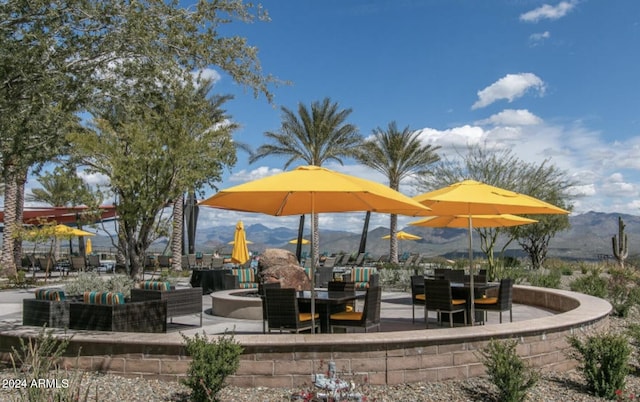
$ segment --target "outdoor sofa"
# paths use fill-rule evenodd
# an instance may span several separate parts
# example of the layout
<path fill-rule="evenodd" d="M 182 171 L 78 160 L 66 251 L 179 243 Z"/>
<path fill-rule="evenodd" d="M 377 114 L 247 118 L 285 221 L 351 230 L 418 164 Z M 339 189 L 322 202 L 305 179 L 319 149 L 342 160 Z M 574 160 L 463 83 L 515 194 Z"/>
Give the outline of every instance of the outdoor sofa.
<path fill-rule="evenodd" d="M 255 270 L 252 268 L 233 268 L 230 273 L 225 274 L 225 289 L 258 289 L 258 279 L 255 274 Z"/>
<path fill-rule="evenodd" d="M 42 326 L 64 328 L 69 326 L 69 306 L 70 300 L 62 289 L 39 289 L 35 291 L 35 298 L 23 299 L 23 325 L 32 326 Z"/>
<path fill-rule="evenodd" d="M 199 314 L 200 318 L 200 326 L 202 326 L 203 301 L 202 297 L 203 293 L 201 287 L 185 288 L 176 289 L 175 287 L 171 286 L 169 282 L 155 281 L 145 281 L 138 284 L 138 287 L 131 290 L 131 302 L 140 302 L 152 300 L 161 300 L 166 301 L 167 309 L 167 317 L 173 321 L 173 317 L 182 316 L 193 314 Z"/>
<path fill-rule="evenodd" d="M 69 302 L 69 328 L 79 330 L 113 331 L 122 332 L 151 332 L 155 333 L 166 332 L 167 310 L 167 300 L 125 301 L 123 293 L 111 292 L 84 292 L 82 302 Z"/>

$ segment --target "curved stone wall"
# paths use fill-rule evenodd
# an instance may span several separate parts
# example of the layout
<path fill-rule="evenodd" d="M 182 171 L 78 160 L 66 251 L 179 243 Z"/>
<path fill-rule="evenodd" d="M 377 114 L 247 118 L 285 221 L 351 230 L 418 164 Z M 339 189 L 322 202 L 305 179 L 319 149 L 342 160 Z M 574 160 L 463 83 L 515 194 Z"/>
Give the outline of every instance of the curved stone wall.
<path fill-rule="evenodd" d="M 532 305 L 559 312 L 553 316 L 511 323 L 464 327 L 418 330 L 414 331 L 337 334 L 314 334 L 236 335 L 234 339 L 244 346 L 239 369 L 228 381 L 232 384 L 242 386 L 283 386 L 287 387 L 306 386 L 311 382 L 311 374 L 326 372 L 327 361 L 334 361 L 341 379 L 353 379 L 356 383 L 393 384 L 475 377 L 484 374 L 484 367 L 478 359 L 477 351 L 485 346 L 490 339 L 518 339 L 518 353 L 533 365 L 545 369 L 565 370 L 576 365 L 563 351 L 569 346 L 565 338 L 576 331 L 585 331 L 608 327 L 608 315 L 612 308 L 608 301 L 573 292 L 523 286 L 514 286 L 514 302 Z M 124 375 L 157 377 L 174 380 L 186 374 L 190 359 L 185 355 L 181 334 L 136 334 L 135 338 L 95 332 L 76 332 L 70 343 L 67 361 L 68 365 L 78 364 L 82 369 L 97 370 Z M 18 336 L 32 336 L 37 332 L 37 328 L 17 327 L 0 332 L 1 358 L 7 362 L 12 345 L 18 345 Z M 183 331 L 187 335 L 200 331 Z"/>

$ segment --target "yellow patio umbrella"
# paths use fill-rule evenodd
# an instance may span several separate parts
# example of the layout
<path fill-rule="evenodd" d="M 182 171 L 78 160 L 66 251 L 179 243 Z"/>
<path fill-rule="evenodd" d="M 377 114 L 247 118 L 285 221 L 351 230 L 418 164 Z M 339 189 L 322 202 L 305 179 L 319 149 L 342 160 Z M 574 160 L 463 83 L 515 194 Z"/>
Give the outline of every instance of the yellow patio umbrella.
<path fill-rule="evenodd" d="M 85 248 L 85 254 L 87 255 L 91 254 L 92 250 L 92 244 L 91 239 L 87 239 L 86 241 Z"/>
<path fill-rule="evenodd" d="M 306 239 L 303 238 L 301 241 L 301 244 L 305 245 L 310 243 L 310 241 Z M 298 244 L 298 239 L 296 238 L 297 239 L 293 239 L 288 242 L 290 244 Z"/>
<path fill-rule="evenodd" d="M 503 214 L 499 215 L 472 215 L 473 228 L 481 228 L 504 227 L 516 226 L 525 224 L 536 223 L 538 220 L 531 219 L 510 214 Z M 430 217 L 409 223 L 408 225 L 439 228 L 443 227 L 452 228 L 468 228 L 469 222 L 469 215 L 451 215 L 449 216 L 442 216 Z"/>
<path fill-rule="evenodd" d="M 470 275 L 470 299 L 474 300 L 473 269 L 472 231 L 474 227 L 473 216 L 478 215 L 525 214 L 568 214 L 568 211 L 532 197 L 472 180 L 465 180 L 442 188 L 413 197 L 417 201 L 432 209 L 427 215 L 439 216 L 458 215 L 465 215 L 467 219 L 469 249 Z M 471 305 L 471 323 L 473 326 L 475 318 L 473 302 Z"/>
<path fill-rule="evenodd" d="M 396 234 L 396 238 L 400 240 L 418 240 L 423 239 L 419 236 L 415 235 L 402 231 L 398 231 Z M 382 239 L 390 239 L 391 235 L 389 234 L 384 236 L 383 235 Z"/>
<path fill-rule="evenodd" d="M 310 213 L 367 211 L 415 216 L 427 216 L 428 209 L 416 201 L 382 184 L 341 173 L 317 166 L 301 166 L 296 169 L 235 186 L 219 192 L 211 197 L 200 202 L 199 205 L 238 211 L 263 213 L 275 216 L 301 215 Z M 314 285 L 314 263 L 312 263 L 310 276 L 312 289 Z M 315 311 L 315 299 L 312 295 L 311 312 L 313 318 Z M 317 244 L 312 243 L 312 255 L 316 256 Z M 311 233 L 315 232 L 313 216 L 311 222 Z"/>
<path fill-rule="evenodd" d="M 235 240 L 231 240 L 233 241 L 230 241 L 226 244 L 233 245 L 235 244 Z M 246 240 L 245 243 L 248 244 L 253 244 L 253 242 L 249 240 Z"/>
<path fill-rule="evenodd" d="M 249 252 L 247 247 L 246 234 L 242 221 L 238 221 L 236 225 L 235 235 L 234 240 L 234 245 L 231 257 L 232 262 L 242 265 L 246 263 L 250 259 Z"/>

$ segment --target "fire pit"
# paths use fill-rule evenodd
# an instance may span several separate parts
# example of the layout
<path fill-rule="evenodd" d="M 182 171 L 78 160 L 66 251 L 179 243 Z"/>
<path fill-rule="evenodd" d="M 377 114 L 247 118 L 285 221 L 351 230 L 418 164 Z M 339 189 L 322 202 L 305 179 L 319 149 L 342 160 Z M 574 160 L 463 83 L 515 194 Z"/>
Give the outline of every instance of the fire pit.
<path fill-rule="evenodd" d="M 212 302 L 212 315 L 231 318 L 239 319 L 262 320 L 262 301 L 256 289 L 251 289 L 244 290 L 240 289 L 234 289 L 214 292 L 210 295 Z"/>

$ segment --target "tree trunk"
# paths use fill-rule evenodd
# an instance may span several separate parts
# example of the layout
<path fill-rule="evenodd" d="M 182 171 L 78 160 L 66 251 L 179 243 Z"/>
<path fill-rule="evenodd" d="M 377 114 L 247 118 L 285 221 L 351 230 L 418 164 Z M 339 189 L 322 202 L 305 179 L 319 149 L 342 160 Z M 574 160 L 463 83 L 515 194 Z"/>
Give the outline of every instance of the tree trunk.
<path fill-rule="evenodd" d="M 182 251 L 183 241 L 184 203 L 184 194 L 180 194 L 173 202 L 173 223 L 171 239 L 172 262 L 171 263 L 172 270 L 178 271 L 182 269 L 182 262 L 181 258 L 183 250 Z"/>
<path fill-rule="evenodd" d="M 390 252 L 389 259 L 390 263 L 396 264 L 399 262 L 398 251 L 397 227 L 398 218 L 396 214 L 390 214 Z"/>
<path fill-rule="evenodd" d="M 24 187 L 26 180 L 27 172 L 25 172 L 22 178 L 18 183 L 16 198 L 16 222 L 23 222 L 24 212 Z M 16 267 L 21 266 L 22 262 L 22 240 L 20 239 L 14 242 L 14 259 Z"/>
<path fill-rule="evenodd" d="M 18 183 L 17 176 L 18 176 L 15 165 L 7 164 L 4 168 L 4 181 L 5 185 L 4 204 L 4 223 L 3 234 L 2 253 L 0 257 L 0 263 L 5 277 L 15 276 L 17 272 L 14 256 L 16 239 L 14 237 L 17 220 L 16 211 L 17 213 Z"/>
<path fill-rule="evenodd" d="M 312 240 L 312 246 L 311 255 L 313 263 L 318 265 L 319 259 L 319 218 L 318 214 L 312 214 L 313 225 Z M 316 266 L 314 265 L 314 270 Z"/>

